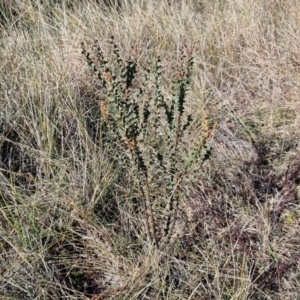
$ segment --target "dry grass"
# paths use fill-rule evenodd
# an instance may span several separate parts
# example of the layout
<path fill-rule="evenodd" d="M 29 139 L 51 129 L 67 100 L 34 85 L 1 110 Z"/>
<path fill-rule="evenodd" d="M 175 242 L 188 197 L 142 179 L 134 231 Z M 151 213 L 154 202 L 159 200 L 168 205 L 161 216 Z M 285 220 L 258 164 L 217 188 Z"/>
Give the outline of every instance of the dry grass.
<path fill-rule="evenodd" d="M 99 1 L 38 1 L 3 0 L 0 4 L 1 15 L 0 70 L 0 225 L 0 299 L 164 299 L 300 299 L 299 231 L 300 217 L 299 111 L 300 77 L 300 2 L 295 0 L 248 1 L 244 0 L 126 1 L 113 1 L 111 6 Z M 99 110 L 97 97 L 80 53 L 80 42 L 90 43 L 97 38 L 106 49 L 111 32 L 119 42 L 122 56 L 128 56 L 132 47 L 141 68 L 159 52 L 168 70 L 176 63 L 179 48 L 185 38 L 187 44 L 195 44 L 195 69 L 188 110 L 196 117 L 207 111 L 212 124 L 218 124 L 212 143 L 212 157 L 198 173 L 198 178 L 186 203 L 191 221 L 189 228 L 177 245 L 165 252 L 157 251 L 140 236 L 141 221 L 137 216 L 136 191 L 124 174 L 109 162 L 109 154 L 99 146 Z"/>

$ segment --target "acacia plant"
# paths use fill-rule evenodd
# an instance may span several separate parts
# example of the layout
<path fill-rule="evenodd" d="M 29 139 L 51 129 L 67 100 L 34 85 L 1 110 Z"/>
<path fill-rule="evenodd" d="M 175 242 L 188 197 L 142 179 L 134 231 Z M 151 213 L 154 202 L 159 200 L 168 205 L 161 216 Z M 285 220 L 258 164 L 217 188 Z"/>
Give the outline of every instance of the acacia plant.
<path fill-rule="evenodd" d="M 133 184 L 138 187 L 140 194 L 141 208 L 143 212 L 146 235 L 149 242 L 159 249 L 163 249 L 172 242 L 180 205 L 188 195 L 188 191 L 181 186 L 182 180 L 188 180 L 192 170 L 199 169 L 205 160 L 209 158 L 209 140 L 212 132 L 208 132 L 207 118 L 202 118 L 201 130 L 198 136 L 193 142 L 193 146 L 187 149 L 185 135 L 190 129 L 193 119 L 192 115 L 186 114 L 185 107 L 191 80 L 193 64 L 193 49 L 182 48 L 176 69 L 170 73 L 171 82 L 169 90 L 170 97 L 165 90 L 167 80 L 163 75 L 162 64 L 159 55 L 154 63 L 149 63 L 143 72 L 138 72 L 137 62 L 131 58 L 125 61 L 120 57 L 119 49 L 112 36 L 110 40 L 111 57 L 106 58 L 97 40 L 93 46 L 94 56 L 87 51 L 84 43 L 82 43 L 83 53 L 90 70 L 96 80 L 95 86 L 98 90 L 103 135 L 99 144 L 104 147 L 109 147 L 116 163 L 122 168 L 133 178 Z"/>

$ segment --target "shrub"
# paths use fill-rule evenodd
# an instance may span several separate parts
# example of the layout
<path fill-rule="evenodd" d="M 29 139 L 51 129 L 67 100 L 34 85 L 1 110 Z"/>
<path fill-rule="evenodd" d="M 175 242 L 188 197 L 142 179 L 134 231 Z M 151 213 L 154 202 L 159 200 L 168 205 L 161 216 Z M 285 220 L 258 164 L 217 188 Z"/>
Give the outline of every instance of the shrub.
<path fill-rule="evenodd" d="M 191 78 L 193 66 L 193 50 L 186 46 L 181 48 L 179 62 L 175 70 L 171 73 L 170 98 L 164 90 L 169 84 L 164 84 L 167 80 L 163 75 L 161 58 L 158 56 L 153 64 L 148 62 L 144 72 L 139 72 L 137 62 L 132 58 L 124 62 L 119 53 L 119 49 L 112 36 L 110 40 L 111 57 L 107 59 L 97 40 L 93 46 L 94 56 L 87 51 L 84 43 L 82 43 L 83 53 L 89 68 L 95 79 L 95 85 L 100 96 L 99 105 L 101 113 L 101 125 L 103 133 L 99 145 L 109 150 L 114 160 L 132 179 L 132 183 L 139 191 L 146 233 L 149 242 L 161 250 L 172 243 L 175 224 L 178 218 L 179 206 L 189 194 L 188 190 L 181 185 L 183 178 L 192 182 L 192 171 L 200 168 L 205 160 L 209 158 L 210 151 L 209 142 L 212 131 L 208 131 L 207 117 L 204 112 L 200 134 L 193 142 L 193 146 L 187 149 L 185 136 L 190 130 L 193 117 L 185 111 L 186 101 L 191 82 Z"/>

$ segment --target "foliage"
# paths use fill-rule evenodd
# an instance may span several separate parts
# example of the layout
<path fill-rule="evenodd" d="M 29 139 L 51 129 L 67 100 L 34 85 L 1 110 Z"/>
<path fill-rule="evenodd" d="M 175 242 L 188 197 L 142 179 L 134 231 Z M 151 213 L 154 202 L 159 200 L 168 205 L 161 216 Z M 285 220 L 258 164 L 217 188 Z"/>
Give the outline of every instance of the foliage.
<path fill-rule="evenodd" d="M 207 120 L 203 119 L 202 130 L 200 136 L 190 149 L 186 150 L 184 138 L 189 129 L 193 119 L 192 115 L 185 113 L 186 102 L 191 82 L 191 77 L 193 64 L 192 49 L 181 48 L 179 63 L 172 75 L 170 97 L 165 97 L 163 72 L 161 59 L 158 55 L 154 64 L 148 63 L 145 73 L 140 75 L 138 71 L 138 63 L 131 57 L 125 63 L 119 53 L 119 49 L 112 36 L 110 40 L 111 52 L 111 60 L 106 58 L 97 40 L 93 46 L 95 55 L 94 60 L 83 44 L 83 51 L 88 65 L 96 80 L 96 86 L 101 97 L 99 102 L 102 118 L 102 127 L 105 133 L 103 140 L 102 147 L 109 147 L 112 155 L 122 169 L 126 169 L 133 179 L 133 185 L 138 187 L 140 191 L 148 241 L 161 250 L 169 244 L 174 231 L 174 227 L 177 219 L 179 204 L 187 195 L 187 191 L 181 188 L 180 184 L 184 178 L 188 176 L 195 165 L 199 168 L 205 160 L 209 158 L 210 150 L 208 141 L 211 135 L 208 131 Z M 157 189 L 161 190 L 157 193 Z"/>

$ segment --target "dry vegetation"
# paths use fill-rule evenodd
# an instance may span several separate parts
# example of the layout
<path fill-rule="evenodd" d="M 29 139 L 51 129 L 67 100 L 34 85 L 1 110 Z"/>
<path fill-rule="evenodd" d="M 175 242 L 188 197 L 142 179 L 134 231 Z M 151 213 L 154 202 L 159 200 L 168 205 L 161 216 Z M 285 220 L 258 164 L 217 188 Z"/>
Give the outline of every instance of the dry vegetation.
<path fill-rule="evenodd" d="M 296 0 L 271 0 L 267 1 L 241 0 L 129 1 L 57 1 L 1 0 L 0 5 L 0 104 L 0 299 L 196 299 L 271 299 L 300 299 L 300 153 L 299 149 L 300 71 L 300 2 Z M 212 155 L 191 181 L 188 176 L 183 183 L 191 190 L 188 198 L 183 200 L 189 220 L 188 226 L 184 226 L 180 211 L 175 229 L 181 233 L 176 243 L 161 251 L 148 242 L 144 235 L 139 203 L 140 195 L 129 176 L 110 159 L 110 151 L 101 146 L 99 98 L 81 54 L 80 43 L 85 42 L 89 47 L 96 38 L 106 52 L 109 48 L 109 37 L 112 33 L 119 45 L 121 56 L 127 58 L 133 52 L 141 70 L 147 60 L 155 60 L 157 53 L 161 56 L 167 79 L 178 59 L 179 49 L 183 42 L 194 46 L 194 71 L 186 110 L 194 116 L 191 139 L 199 133 L 203 111 L 208 114 L 210 127 L 217 125 L 211 141 Z M 155 197 L 161 197 L 159 186 Z"/>

